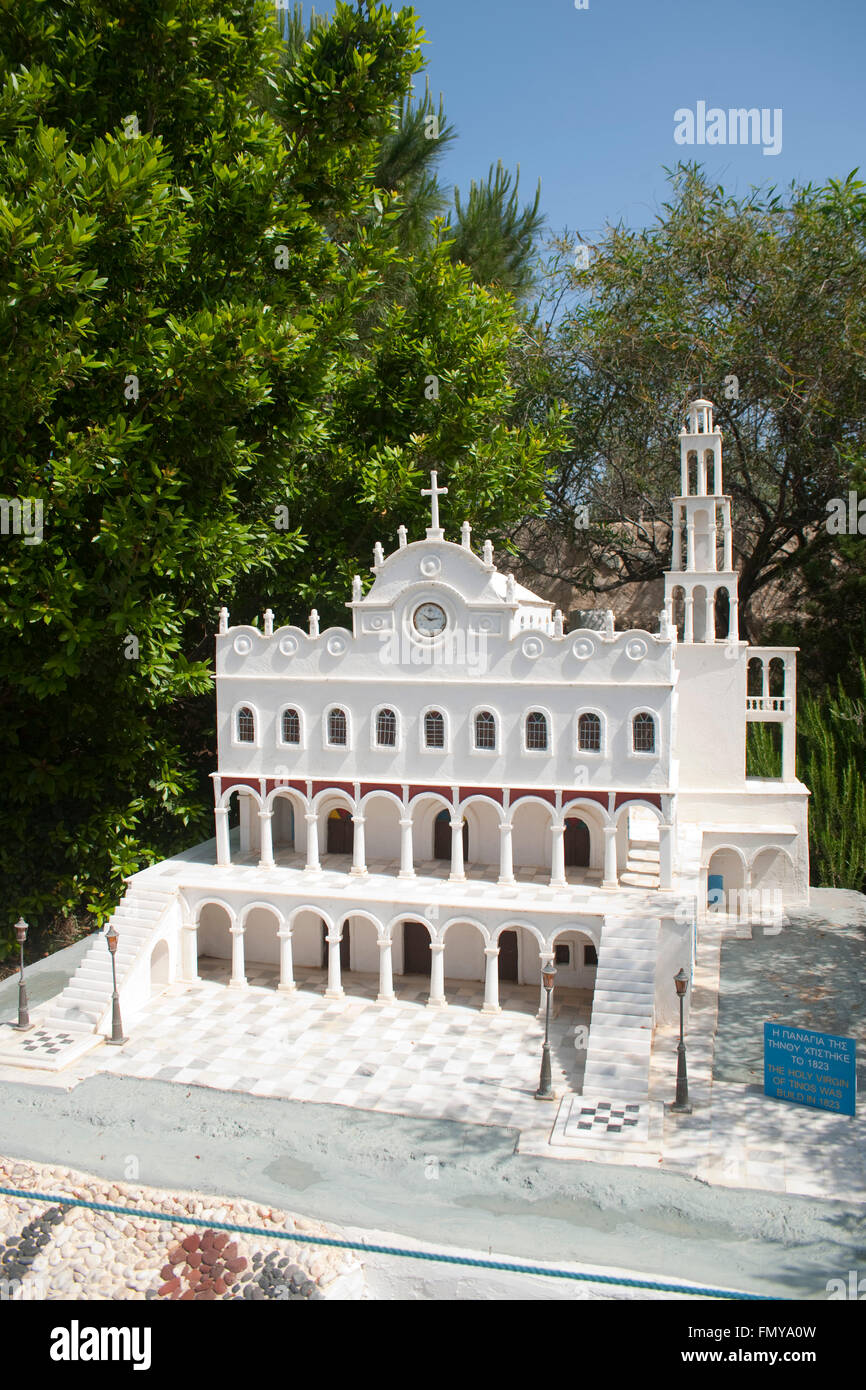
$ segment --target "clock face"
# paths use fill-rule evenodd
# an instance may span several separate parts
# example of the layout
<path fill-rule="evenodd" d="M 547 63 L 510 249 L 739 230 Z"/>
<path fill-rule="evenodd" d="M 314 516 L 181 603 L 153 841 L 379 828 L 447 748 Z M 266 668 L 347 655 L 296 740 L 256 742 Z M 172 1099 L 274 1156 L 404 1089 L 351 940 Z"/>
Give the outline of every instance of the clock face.
<path fill-rule="evenodd" d="M 436 603 L 428 602 L 420 605 L 415 611 L 413 620 L 416 630 L 424 636 L 437 636 L 445 629 L 447 622 L 447 616 L 443 609 Z"/>

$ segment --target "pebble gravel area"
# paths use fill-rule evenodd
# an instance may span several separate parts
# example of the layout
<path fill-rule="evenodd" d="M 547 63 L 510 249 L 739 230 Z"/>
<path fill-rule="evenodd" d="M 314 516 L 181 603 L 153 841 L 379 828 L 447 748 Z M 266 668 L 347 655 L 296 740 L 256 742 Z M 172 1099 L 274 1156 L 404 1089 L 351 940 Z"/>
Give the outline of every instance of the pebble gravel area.
<path fill-rule="evenodd" d="M 62 1167 L 0 1159 L 0 1186 L 194 1218 L 195 1224 L 132 1216 L 0 1195 L 0 1299 L 77 1300 L 351 1300 L 368 1298 L 361 1260 L 356 1252 L 212 1228 L 214 1222 L 291 1232 L 301 1236 L 339 1238 L 340 1232 L 315 1221 L 247 1201 L 192 1193 L 172 1193 L 125 1183 L 112 1183 Z"/>

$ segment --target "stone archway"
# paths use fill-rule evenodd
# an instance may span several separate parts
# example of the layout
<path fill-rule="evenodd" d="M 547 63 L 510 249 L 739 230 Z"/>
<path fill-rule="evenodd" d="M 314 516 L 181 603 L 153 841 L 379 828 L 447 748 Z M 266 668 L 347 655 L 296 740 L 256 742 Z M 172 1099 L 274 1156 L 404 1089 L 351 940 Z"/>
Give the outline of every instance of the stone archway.
<path fill-rule="evenodd" d="M 354 825 L 350 811 L 342 807 L 337 807 L 328 812 L 327 823 L 327 836 L 326 853 L 331 854 L 352 854 L 354 845 Z"/>
<path fill-rule="evenodd" d="M 576 815 L 570 815 L 565 818 L 564 843 L 564 862 L 566 867 L 590 867 L 590 831 L 586 821 Z"/>

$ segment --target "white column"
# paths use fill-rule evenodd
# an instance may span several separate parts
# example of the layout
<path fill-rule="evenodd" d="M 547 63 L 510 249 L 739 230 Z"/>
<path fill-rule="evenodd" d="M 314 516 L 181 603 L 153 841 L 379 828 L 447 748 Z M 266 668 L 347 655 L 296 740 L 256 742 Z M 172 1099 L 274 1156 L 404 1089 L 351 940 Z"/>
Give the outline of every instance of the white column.
<path fill-rule="evenodd" d="M 485 956 L 485 983 L 484 1002 L 481 1010 L 482 1014 L 497 1014 L 500 1010 L 498 989 L 499 981 L 498 965 L 499 955 L 499 947 L 487 947 L 484 952 Z"/>
<path fill-rule="evenodd" d="M 327 936 L 328 950 L 328 983 L 325 992 L 325 997 L 333 999 L 340 999 L 344 997 L 344 992 L 341 982 L 340 946 L 341 938 L 341 932 L 335 933 L 329 932 Z"/>
<path fill-rule="evenodd" d="M 567 882 L 565 871 L 564 850 L 564 835 L 565 827 L 564 822 L 554 822 L 551 827 L 552 839 L 552 853 L 550 886 L 564 886 Z"/>
<path fill-rule="evenodd" d="M 231 862 L 229 824 L 229 811 L 228 806 L 215 808 L 217 862 L 218 866 L 228 866 Z"/>
<path fill-rule="evenodd" d="M 498 883 L 503 884 L 509 884 L 514 883 L 512 843 L 512 833 L 513 827 L 510 822 L 503 821 L 499 823 L 500 839 L 500 866 Z"/>
<path fill-rule="evenodd" d="M 278 932 L 280 944 L 280 981 L 277 989 L 282 992 L 295 992 L 297 988 L 293 978 L 292 928 L 287 927 L 281 927 Z"/>
<path fill-rule="evenodd" d="M 353 815 L 352 819 L 354 827 L 353 846 L 353 862 L 349 872 L 354 875 L 363 876 L 367 874 L 367 869 L 365 861 L 365 818 L 361 815 Z"/>
<path fill-rule="evenodd" d="M 450 824 L 452 832 L 451 841 L 451 862 L 450 881 L 461 881 L 465 880 L 462 831 L 463 827 L 463 819 L 452 811 Z"/>
<path fill-rule="evenodd" d="M 273 811 L 261 810 L 258 814 L 260 829 L 260 853 L 259 868 L 274 868 L 272 829 Z"/>
<path fill-rule="evenodd" d="M 547 997 L 543 982 L 543 971 L 548 968 L 553 964 L 555 957 L 555 951 L 540 951 L 540 967 L 542 974 L 540 982 L 540 993 L 539 1016 L 543 1018 L 546 1010 L 546 1005 Z"/>
<path fill-rule="evenodd" d="M 717 549 L 717 513 L 715 503 L 714 505 L 710 522 L 709 539 L 711 565 L 707 567 L 714 572 L 718 571 Z"/>
<path fill-rule="evenodd" d="M 431 981 L 427 1007 L 447 1007 L 447 1002 L 444 990 L 444 958 L 445 942 L 431 942 Z"/>
<path fill-rule="evenodd" d="M 732 531 L 730 511 L 730 503 L 725 503 L 723 514 L 723 530 L 724 552 L 723 566 L 726 572 L 733 572 L 732 549 Z"/>
<path fill-rule="evenodd" d="M 379 979 L 379 990 L 376 1002 L 388 1003 L 395 999 L 393 984 L 392 951 L 392 942 L 390 938 L 377 940 L 377 944 L 380 954 Z"/>
<path fill-rule="evenodd" d="M 415 878 L 413 854 L 413 823 L 412 819 L 401 818 L 399 823 L 401 835 L 401 858 L 400 869 L 398 877 L 403 878 Z"/>
<path fill-rule="evenodd" d="M 245 989 L 248 985 L 245 975 L 244 940 L 244 927 L 236 925 L 230 928 L 232 939 L 232 973 L 229 987 Z"/>
<path fill-rule="evenodd" d="M 675 571 L 680 570 L 682 562 L 681 549 L 681 520 L 680 509 L 674 503 L 673 514 L 672 557 L 671 568 Z"/>
<path fill-rule="evenodd" d="M 769 674 L 770 658 L 764 657 L 762 660 L 762 695 L 763 707 L 765 710 L 769 709 L 769 703 L 770 695 L 769 691 L 770 683 Z"/>
<path fill-rule="evenodd" d="M 690 511 L 687 515 L 687 571 L 695 571 L 695 527 L 693 514 Z"/>
<path fill-rule="evenodd" d="M 318 833 L 318 815 L 307 811 L 305 818 L 307 829 L 307 855 L 305 869 L 318 871 L 320 867 Z"/>
<path fill-rule="evenodd" d="M 707 592 L 707 601 L 705 642 L 715 642 L 716 638 L 716 607 L 715 603 L 716 587 L 713 587 L 711 591 L 708 585 Z"/>
<path fill-rule="evenodd" d="M 659 876 L 659 885 L 661 890 L 670 890 L 672 886 L 673 858 L 673 825 L 662 822 L 659 826 L 659 861 L 660 865 Z"/>
<path fill-rule="evenodd" d="M 602 888 L 618 888 L 617 865 L 617 830 L 615 826 L 604 826 L 604 872 Z"/>
<path fill-rule="evenodd" d="M 694 601 L 694 595 L 690 592 L 686 592 L 684 599 L 684 631 L 683 638 L 684 642 L 692 642 L 694 629 L 693 623 Z"/>
<path fill-rule="evenodd" d="M 197 936 L 198 928 L 196 922 L 182 924 L 182 977 L 185 982 L 195 982 L 199 980 L 197 965 Z"/>

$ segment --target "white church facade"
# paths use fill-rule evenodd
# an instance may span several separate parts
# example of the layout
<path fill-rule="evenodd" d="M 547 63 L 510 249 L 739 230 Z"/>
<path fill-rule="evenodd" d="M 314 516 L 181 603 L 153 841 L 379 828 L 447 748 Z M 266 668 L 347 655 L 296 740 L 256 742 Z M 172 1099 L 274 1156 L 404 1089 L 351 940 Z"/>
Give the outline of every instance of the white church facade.
<path fill-rule="evenodd" d="M 371 587 L 354 580 L 349 625 L 321 630 L 314 610 L 307 626 L 235 625 L 223 608 L 216 643 L 218 762 L 214 775 L 215 841 L 134 876 L 115 920 L 121 935 L 121 1000 L 133 1011 L 166 983 L 196 981 L 200 956 L 231 959 L 231 989 L 245 989 L 248 962 L 272 963 L 290 1008 L 296 968 L 321 967 L 326 995 L 343 998 L 356 972 L 376 976 L 382 1003 L 399 997 L 401 976 L 426 977 L 428 1005 L 446 1008 L 451 981 L 483 981 L 485 1013 L 498 1012 L 500 979 L 540 986 L 541 969 L 554 962 L 557 985 L 594 991 L 584 1088 L 634 1096 L 645 1094 L 654 1024 L 676 1011 L 672 978 L 681 965 L 689 972 L 707 902 L 761 889 L 785 906 L 808 902 L 807 788 L 795 778 L 796 650 L 752 647 L 739 638 L 730 497 L 722 492 L 722 442 L 709 401 L 696 400 L 681 435 L 681 492 L 673 501 L 673 551 L 658 632 L 615 631 L 610 613 L 593 626 L 568 632 L 561 613 L 496 568 L 490 542 L 477 553 L 465 523 L 459 541 L 447 540 L 439 521 L 439 498 L 447 491 L 431 476 L 431 524 L 423 539 L 410 542 L 403 527 L 391 555 L 376 546 Z M 781 725 L 780 776 L 770 781 L 746 778 L 746 728 L 755 719 Z M 55 1004 L 53 1023 L 104 1031 L 106 1014 L 73 980 Z"/>

